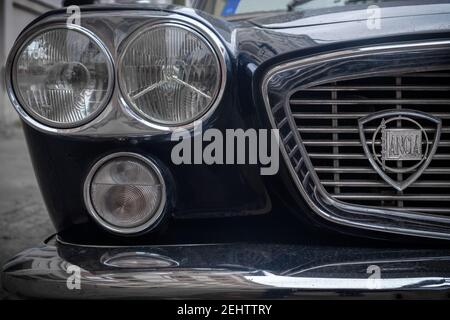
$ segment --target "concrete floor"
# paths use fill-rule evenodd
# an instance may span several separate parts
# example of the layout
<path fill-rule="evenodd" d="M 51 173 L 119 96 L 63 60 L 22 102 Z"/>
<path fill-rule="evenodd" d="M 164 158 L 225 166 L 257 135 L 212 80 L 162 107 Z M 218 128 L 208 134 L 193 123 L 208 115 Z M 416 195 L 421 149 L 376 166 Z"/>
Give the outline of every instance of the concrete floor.
<path fill-rule="evenodd" d="M 54 229 L 47 214 L 37 183 L 31 163 L 26 144 L 21 129 L 14 129 L 7 133 L 0 133 L 0 265 L 3 265 L 10 258 L 22 250 L 40 243 L 48 236 L 54 233 Z M 5 295 L 0 292 L 0 298 Z"/>

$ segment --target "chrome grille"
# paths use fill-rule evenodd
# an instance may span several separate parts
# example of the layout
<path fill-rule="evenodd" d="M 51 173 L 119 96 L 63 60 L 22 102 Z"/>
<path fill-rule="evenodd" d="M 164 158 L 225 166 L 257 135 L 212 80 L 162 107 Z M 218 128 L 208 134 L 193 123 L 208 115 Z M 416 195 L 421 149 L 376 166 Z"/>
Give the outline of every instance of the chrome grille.
<path fill-rule="evenodd" d="M 335 81 L 297 90 L 291 96 L 289 102 L 291 115 L 299 133 L 301 141 L 322 185 L 332 198 L 346 203 L 404 211 L 450 215 L 450 71 L 424 72 L 367 77 L 348 80 Z M 358 119 L 373 113 L 392 109 L 407 109 L 424 112 L 442 119 L 442 129 L 439 145 L 431 163 L 418 179 L 403 191 L 398 191 L 382 179 L 369 162 L 364 152 L 359 134 Z M 368 137 L 375 132 L 376 127 L 368 127 L 364 131 L 369 144 L 373 142 Z M 296 147 L 287 145 L 289 138 L 283 140 L 290 156 L 296 154 Z M 423 127 L 427 134 L 434 135 L 436 130 L 432 127 Z M 402 180 L 402 173 L 397 173 L 395 178 Z M 403 165 L 402 161 L 397 161 L 398 168 Z M 402 123 L 398 122 L 398 127 L 402 128 Z"/>

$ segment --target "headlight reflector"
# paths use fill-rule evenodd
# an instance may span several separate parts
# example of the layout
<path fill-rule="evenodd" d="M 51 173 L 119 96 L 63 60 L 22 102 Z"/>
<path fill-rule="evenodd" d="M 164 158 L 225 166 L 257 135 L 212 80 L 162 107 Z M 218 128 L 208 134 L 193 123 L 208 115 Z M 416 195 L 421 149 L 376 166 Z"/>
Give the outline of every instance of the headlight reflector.
<path fill-rule="evenodd" d="M 127 102 L 132 108 L 151 122 L 172 126 L 177 126 L 190 123 L 202 116 L 216 100 L 222 85 L 222 70 L 217 54 L 211 44 L 198 32 L 191 28 L 181 24 L 173 23 L 162 23 L 145 28 L 132 35 L 126 44 L 120 60 L 120 79 L 121 90 Z"/>
<path fill-rule="evenodd" d="M 120 153 L 111 155 L 99 161 L 94 167 L 86 180 L 85 189 L 85 201 L 91 214 L 102 226 L 111 231 L 124 234 L 137 233 L 147 229 L 158 221 L 165 204 L 165 188 L 162 176 L 155 164 L 140 155 L 129 153 Z"/>
<path fill-rule="evenodd" d="M 53 27 L 40 32 L 22 45 L 15 56 L 12 72 L 13 87 L 20 104 L 27 112 L 31 116 L 43 124 L 57 128 L 66 128 L 75 127 L 87 122 L 97 115 L 107 103 L 112 90 L 113 80 L 112 62 L 105 48 L 91 33 L 85 30 L 62 27 Z"/>

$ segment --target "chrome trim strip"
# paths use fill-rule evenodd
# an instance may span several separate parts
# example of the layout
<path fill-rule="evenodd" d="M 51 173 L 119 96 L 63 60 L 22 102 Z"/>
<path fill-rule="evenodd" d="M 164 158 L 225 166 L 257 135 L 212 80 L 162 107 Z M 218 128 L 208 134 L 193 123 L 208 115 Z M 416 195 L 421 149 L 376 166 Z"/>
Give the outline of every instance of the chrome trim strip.
<path fill-rule="evenodd" d="M 424 47 L 428 49 L 435 47 L 437 48 L 448 45 L 450 44 L 450 40 L 446 40 L 444 41 L 433 41 L 414 43 L 398 44 L 379 46 L 374 46 L 360 47 L 312 56 L 282 64 L 275 67 L 268 71 L 264 77 L 263 84 L 263 88 L 265 87 L 264 82 L 276 74 L 280 72 L 289 70 L 290 69 L 294 69 L 308 64 L 321 62 L 326 60 L 337 59 L 350 56 L 355 57 L 362 55 L 366 55 L 370 53 L 377 53 L 396 52 L 402 49 L 419 49 Z"/>
<path fill-rule="evenodd" d="M 40 26 L 40 28 L 33 28 L 24 33 L 20 37 L 15 43 L 10 52 L 6 65 L 5 79 L 7 93 L 14 107 L 24 121 L 34 128 L 55 133 L 67 130 L 74 130 L 92 121 L 104 111 L 110 100 L 114 90 L 115 81 L 113 59 L 108 49 L 95 33 L 79 25 L 71 24 L 56 23 Z M 81 33 L 86 36 L 94 42 L 106 56 L 108 72 L 108 84 L 107 93 L 97 110 L 88 117 L 76 123 L 68 124 L 58 124 L 43 117 L 27 107 L 20 96 L 20 94 L 15 95 L 14 84 L 16 80 L 15 66 L 17 55 L 32 39 L 45 32 L 56 29 L 71 30 Z"/>
<path fill-rule="evenodd" d="M 268 272 L 264 272 L 263 275 L 257 275 L 245 276 L 245 278 L 258 284 L 280 288 L 284 288 L 308 290 L 363 290 L 368 288 L 370 282 L 366 279 L 351 278 L 319 277 L 310 278 L 306 277 L 294 277 L 274 275 Z M 412 287 L 416 287 L 428 282 L 429 286 L 444 287 L 450 285 L 450 279 L 445 279 L 438 277 L 432 277 L 428 278 L 422 277 L 414 277 L 410 278 L 399 278 L 381 279 L 377 285 L 376 290 L 394 290 L 412 286 Z"/>
<path fill-rule="evenodd" d="M 155 228 L 161 220 L 164 211 L 167 198 L 165 181 L 159 167 L 151 160 L 139 154 L 127 152 L 119 152 L 108 155 L 96 162 L 89 172 L 84 183 L 83 190 L 83 194 L 84 200 L 87 210 L 91 216 L 100 226 L 113 233 L 131 235 L 140 233 L 144 231 L 148 232 Z M 120 157 L 128 157 L 137 159 L 148 165 L 156 174 L 162 187 L 161 190 L 161 202 L 155 214 L 147 221 L 142 225 L 131 228 L 125 228 L 114 226 L 107 222 L 99 216 L 94 207 L 91 198 L 91 194 L 90 192 L 92 179 L 99 168 L 108 161 Z"/>
<path fill-rule="evenodd" d="M 395 219 L 405 218 L 418 222 L 433 221 L 445 224 L 448 230 L 450 223 L 450 218 L 432 215 L 424 215 L 419 213 L 399 211 L 355 205 L 350 205 L 344 202 L 331 198 L 320 182 L 311 162 L 308 154 L 301 140 L 298 130 L 293 130 L 296 143 L 300 147 L 301 159 L 308 171 L 308 176 L 303 183 L 297 173 L 298 169 L 294 168 L 284 143 L 280 147 L 281 152 L 292 177 L 304 200 L 317 215 L 329 221 L 345 226 L 385 232 L 416 236 L 446 239 L 450 239 L 450 232 L 424 230 L 418 226 L 408 229 L 392 223 Z M 309 65 L 330 61 L 338 62 L 341 58 L 349 58 L 362 57 L 370 55 L 401 52 L 405 49 L 412 53 L 424 50 L 450 48 L 450 40 L 443 41 L 427 41 L 416 43 L 398 44 L 378 46 L 361 47 L 307 57 L 302 59 L 281 64 L 272 68 L 264 75 L 262 83 L 262 93 L 265 106 L 272 128 L 278 128 L 276 123 L 269 100 L 269 82 L 280 73 L 300 69 Z M 304 184 L 313 181 L 313 192 L 310 196 L 305 188 Z M 352 215 L 355 219 L 340 216 L 334 211 L 342 210 Z M 377 223 L 373 217 L 380 218 L 389 218 L 391 223 Z M 290 128 L 296 127 L 293 117 L 286 113 Z M 291 92 L 286 97 L 283 107 L 288 108 Z M 309 83 L 309 87 L 318 83 Z M 314 196 L 315 202 L 311 197 Z M 333 208 L 327 210 L 330 206 Z"/>

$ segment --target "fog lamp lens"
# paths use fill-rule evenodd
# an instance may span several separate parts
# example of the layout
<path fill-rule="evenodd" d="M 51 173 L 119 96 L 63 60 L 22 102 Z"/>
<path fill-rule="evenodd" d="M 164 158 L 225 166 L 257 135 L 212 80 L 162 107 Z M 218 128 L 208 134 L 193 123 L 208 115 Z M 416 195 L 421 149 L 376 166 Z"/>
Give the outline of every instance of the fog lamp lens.
<path fill-rule="evenodd" d="M 161 215 L 165 201 L 165 190 L 162 177 L 156 165 L 147 159 L 137 154 L 117 154 L 105 158 L 95 165 L 86 184 L 87 189 L 85 193 L 88 208 L 95 219 L 108 230 L 120 233 L 136 233 L 147 229 L 155 225 Z"/>

